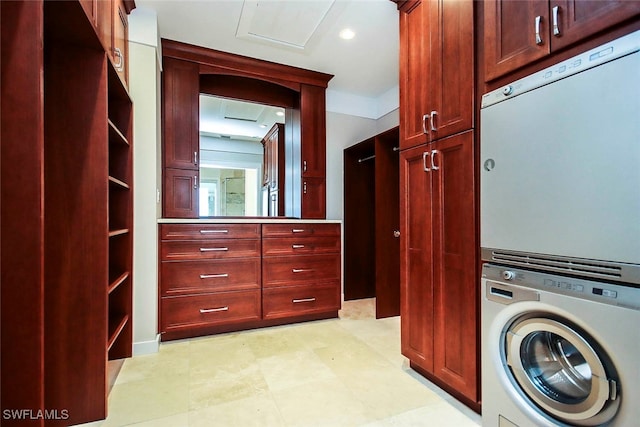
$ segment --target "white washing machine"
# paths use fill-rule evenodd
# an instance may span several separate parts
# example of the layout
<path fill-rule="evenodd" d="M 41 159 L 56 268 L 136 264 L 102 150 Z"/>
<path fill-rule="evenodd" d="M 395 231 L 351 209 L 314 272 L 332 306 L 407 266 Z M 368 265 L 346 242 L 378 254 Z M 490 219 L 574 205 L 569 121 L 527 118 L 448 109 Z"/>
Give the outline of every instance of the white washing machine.
<path fill-rule="evenodd" d="M 593 281 L 489 264 L 485 264 L 482 273 L 482 425 L 486 427 L 589 426 L 608 426 L 625 427 L 640 426 L 640 288 L 631 286 Z"/>

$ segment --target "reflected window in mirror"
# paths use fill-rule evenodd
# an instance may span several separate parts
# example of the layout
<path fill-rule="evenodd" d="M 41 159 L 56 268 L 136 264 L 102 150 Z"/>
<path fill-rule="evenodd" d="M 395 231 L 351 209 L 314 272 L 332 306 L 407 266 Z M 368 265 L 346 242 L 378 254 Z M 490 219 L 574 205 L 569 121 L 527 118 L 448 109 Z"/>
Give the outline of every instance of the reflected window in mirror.
<path fill-rule="evenodd" d="M 200 99 L 200 176 L 199 211 L 200 217 L 217 216 L 262 216 L 268 211 L 266 203 L 263 185 L 265 166 L 263 139 L 275 123 L 284 123 L 284 108 L 277 107 L 201 94 Z"/>

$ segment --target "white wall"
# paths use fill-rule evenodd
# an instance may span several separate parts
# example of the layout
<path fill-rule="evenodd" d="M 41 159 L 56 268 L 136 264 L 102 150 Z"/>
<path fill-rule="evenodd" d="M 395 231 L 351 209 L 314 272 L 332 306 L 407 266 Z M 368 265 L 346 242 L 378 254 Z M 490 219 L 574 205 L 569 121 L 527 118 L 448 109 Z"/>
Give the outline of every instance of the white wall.
<path fill-rule="evenodd" d="M 133 167 L 134 171 L 133 183 L 134 195 L 133 258 L 133 325 L 134 355 L 158 352 L 157 308 L 158 295 L 157 291 L 158 253 L 157 220 L 160 210 L 157 198 L 160 145 L 160 66 L 157 53 L 157 36 L 152 35 L 155 23 L 154 16 L 135 11 L 130 17 L 132 27 L 140 29 L 136 19 L 143 19 L 146 31 L 140 32 L 132 31 L 133 38 L 139 33 L 142 43 L 131 37 L 129 47 L 129 90 L 133 101 L 134 109 Z"/>

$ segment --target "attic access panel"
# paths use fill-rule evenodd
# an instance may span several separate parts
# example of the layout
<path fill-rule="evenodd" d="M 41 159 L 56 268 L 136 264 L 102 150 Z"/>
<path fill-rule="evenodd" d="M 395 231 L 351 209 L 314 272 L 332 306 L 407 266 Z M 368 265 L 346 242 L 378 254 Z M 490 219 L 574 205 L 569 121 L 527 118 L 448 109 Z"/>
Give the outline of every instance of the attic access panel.
<path fill-rule="evenodd" d="M 241 38 L 257 40 L 300 49 L 304 49 L 309 41 L 320 25 L 336 0 L 291 1 L 254 0 L 244 2 L 236 35 Z"/>

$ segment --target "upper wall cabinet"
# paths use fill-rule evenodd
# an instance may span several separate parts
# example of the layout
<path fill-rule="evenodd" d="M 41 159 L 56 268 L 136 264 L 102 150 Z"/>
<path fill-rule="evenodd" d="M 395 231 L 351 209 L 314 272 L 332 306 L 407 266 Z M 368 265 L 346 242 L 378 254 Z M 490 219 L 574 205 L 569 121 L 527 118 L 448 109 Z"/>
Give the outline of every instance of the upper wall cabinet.
<path fill-rule="evenodd" d="M 404 149 L 455 134 L 473 127 L 473 2 L 464 1 L 423 0 L 416 2 L 407 2 L 400 7 L 400 70 L 401 130 L 400 147 Z"/>
<path fill-rule="evenodd" d="M 101 41 L 120 78 L 127 87 L 128 84 L 128 15 L 135 6 L 133 0 L 114 0 L 110 1 L 96 0 L 82 0 L 81 3 L 87 16 L 94 26 Z"/>
<path fill-rule="evenodd" d="M 484 8 L 485 80 L 490 81 L 588 37 L 640 14 L 640 2 L 619 0 L 584 1 L 576 0 L 541 0 L 529 1 L 485 0 Z"/>

